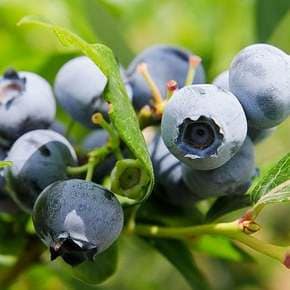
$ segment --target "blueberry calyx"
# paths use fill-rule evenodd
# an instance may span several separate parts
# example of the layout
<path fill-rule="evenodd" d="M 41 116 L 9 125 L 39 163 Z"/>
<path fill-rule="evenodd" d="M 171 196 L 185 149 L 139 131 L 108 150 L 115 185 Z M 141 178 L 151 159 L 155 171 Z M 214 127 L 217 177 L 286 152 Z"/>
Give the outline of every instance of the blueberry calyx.
<path fill-rule="evenodd" d="M 87 260 L 94 261 L 96 255 L 98 251 L 97 247 L 93 244 L 86 241 L 73 238 L 67 233 L 62 233 L 58 238 L 54 240 L 50 246 L 50 255 L 51 262 L 59 257 L 61 257 L 66 262 L 72 266 L 76 266 Z"/>
<path fill-rule="evenodd" d="M 8 69 L 4 72 L 3 77 L 6 79 L 10 79 L 10 80 L 14 79 L 18 79 L 18 80 L 20 79 L 19 75 L 16 70 L 15 70 L 11 68 L 9 69 Z"/>
<path fill-rule="evenodd" d="M 190 118 L 186 118 L 179 127 L 179 133 L 176 142 L 182 151 L 188 152 L 188 157 L 200 157 L 209 156 L 217 154 L 218 149 L 221 145 L 223 141 L 224 136 L 220 128 L 213 119 L 201 115 L 198 119 L 194 120 Z"/>
<path fill-rule="evenodd" d="M 0 81 L 0 104 L 8 105 L 13 101 L 15 97 L 19 96 L 25 90 L 26 78 L 21 78 L 17 72 L 13 69 L 8 69 L 4 74 L 2 79 Z"/>

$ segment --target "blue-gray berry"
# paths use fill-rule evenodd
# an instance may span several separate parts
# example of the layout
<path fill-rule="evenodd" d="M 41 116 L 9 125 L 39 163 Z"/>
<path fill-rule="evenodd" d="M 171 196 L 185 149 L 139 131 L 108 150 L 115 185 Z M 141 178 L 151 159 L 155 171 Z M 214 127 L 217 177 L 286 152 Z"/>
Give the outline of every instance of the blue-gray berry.
<path fill-rule="evenodd" d="M 94 126 L 91 120 L 92 115 L 96 112 L 107 113 L 107 104 L 103 99 L 102 95 L 107 83 L 107 78 L 93 61 L 87 57 L 82 56 L 73 59 L 63 65 L 57 74 L 55 81 L 54 88 L 56 97 L 61 106 L 70 114 L 73 119 L 88 127 L 94 127 Z"/>
<path fill-rule="evenodd" d="M 250 126 L 259 129 L 271 128 L 276 126 L 288 117 L 290 110 L 290 63 L 288 55 L 281 50 L 273 46 L 265 44 L 255 44 L 247 47 L 240 51 L 234 59 L 230 67 L 229 78 L 230 90 L 240 101 L 245 111 Z"/>
<path fill-rule="evenodd" d="M 95 183 L 78 179 L 71 179 L 73 180 L 59 181 L 54 183 L 45 188 L 36 201 L 33 211 L 33 222 L 37 233 L 40 238 L 50 249 L 52 260 L 60 256 L 68 263 L 73 266 L 81 263 L 86 260 L 93 260 L 95 256 L 108 248 L 119 236 L 123 226 L 123 211 L 120 204 L 112 192 Z"/>
<path fill-rule="evenodd" d="M 195 170 L 185 165 L 182 166 L 183 179 L 192 192 L 201 198 L 216 197 L 216 196 L 244 194 L 248 189 L 252 183 L 253 179 L 257 174 L 255 164 L 254 147 L 249 137 L 247 138 L 240 150 L 235 156 L 226 163 L 220 167 L 209 171 L 199 170 Z"/>
<path fill-rule="evenodd" d="M 165 145 L 159 132 L 157 132 L 152 141 L 149 145 L 149 150 L 154 170 L 156 181 L 156 191 L 159 196 L 166 202 L 175 206 L 181 206 L 183 207 L 192 206 L 197 199 L 195 195 L 191 193 L 185 184 L 182 178 L 181 162 L 177 159 L 170 153 Z"/>
<path fill-rule="evenodd" d="M 13 70 L 7 70 L 0 79 L 0 136 L 10 140 L 15 140 L 23 134 L 34 129 L 39 129 L 48 128 L 55 118 L 56 106 L 52 90 L 48 82 L 38 75 L 30 72 L 17 72 Z"/>
<path fill-rule="evenodd" d="M 238 152 L 246 137 L 247 131 L 247 122 L 245 114 L 238 100 L 231 93 L 220 88 L 214 85 L 192 85 L 183 88 L 175 92 L 165 108 L 161 125 L 163 139 L 170 152 L 177 158 L 194 169 L 205 170 L 213 169 L 221 166 L 232 158 Z"/>
<path fill-rule="evenodd" d="M 167 45 L 155 45 L 146 49 L 137 55 L 137 56 L 130 64 L 127 71 L 129 79 L 133 92 L 133 104 L 136 110 L 140 110 L 144 106 L 150 104 L 151 97 L 152 95 L 150 89 L 142 76 L 136 71 L 139 64 L 146 63 L 149 71 L 154 81 L 158 87 L 163 97 L 166 97 L 167 90 L 166 85 L 168 81 L 173 80 L 177 81 L 179 87 L 183 87 L 186 79 L 189 66 L 189 58 L 192 54 L 186 50 L 178 47 Z M 200 63 L 197 69 L 193 83 L 200 84 L 205 82 L 205 75 L 203 67 Z"/>
<path fill-rule="evenodd" d="M 77 161 L 76 153 L 68 141 L 62 135 L 50 130 L 35 130 L 27 133 L 22 136 L 15 142 L 10 150 L 6 159 L 12 161 L 13 165 L 5 169 L 5 174 L 10 187 L 13 192 L 13 199 L 17 202 L 20 207 L 29 212 L 31 211 L 37 197 L 44 188 L 53 182 L 67 178 L 66 167 L 75 165 Z"/>
<path fill-rule="evenodd" d="M 229 84 L 229 71 L 227 70 L 221 73 L 213 80 L 213 84 L 224 89 L 228 91 L 230 91 Z"/>
<path fill-rule="evenodd" d="M 259 129 L 252 127 L 248 127 L 248 133 L 247 133 L 249 137 L 250 137 L 252 141 L 255 145 L 260 143 L 266 139 L 273 134 L 273 133 L 276 129 L 276 127 L 271 128 L 267 129 Z"/>
<path fill-rule="evenodd" d="M 108 81 L 107 77 L 103 73 L 100 69 L 92 60 L 85 56 L 81 56 L 73 59 L 68 62 L 61 67 L 56 77 L 54 87 L 55 93 L 58 101 L 63 108 L 70 114 L 73 119 L 90 128 L 94 128 L 95 126 L 91 120 L 92 115 L 97 112 L 107 115 L 108 113 L 108 104 L 103 98 L 103 93 Z M 125 74 L 124 70 L 120 68 L 121 75 L 124 80 L 124 84 L 127 90 L 129 98 L 132 96 L 132 90 Z"/>

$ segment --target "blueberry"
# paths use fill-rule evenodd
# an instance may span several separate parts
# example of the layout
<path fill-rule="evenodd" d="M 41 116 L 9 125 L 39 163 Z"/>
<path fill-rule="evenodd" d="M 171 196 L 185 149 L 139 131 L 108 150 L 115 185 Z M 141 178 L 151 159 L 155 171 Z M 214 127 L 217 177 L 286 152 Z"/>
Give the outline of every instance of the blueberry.
<path fill-rule="evenodd" d="M 213 80 L 213 84 L 228 91 L 230 91 L 229 84 L 229 71 L 227 70 L 221 73 Z"/>
<path fill-rule="evenodd" d="M 61 106 L 70 114 L 72 118 L 88 127 L 94 127 L 91 121 L 91 117 L 96 111 L 100 111 L 102 113 L 107 112 L 107 103 L 103 100 L 102 95 L 107 83 L 107 78 L 93 61 L 87 57 L 83 56 L 72 59 L 63 65 L 57 74 L 55 81 L 54 88 L 57 99 Z"/>
<path fill-rule="evenodd" d="M 184 182 L 182 178 L 181 162 L 172 155 L 168 150 L 163 141 L 159 132 L 157 132 L 153 140 L 149 145 L 149 150 L 154 170 L 156 183 L 156 191 L 159 196 L 166 202 L 172 205 L 184 207 L 185 206 L 190 206 L 197 200 L 187 187 Z"/>
<path fill-rule="evenodd" d="M 108 81 L 107 77 L 102 72 L 96 64 L 92 60 L 85 56 L 81 56 L 73 59 L 63 65 L 56 76 L 54 88 L 57 99 L 60 104 L 71 116 L 75 120 L 90 128 L 94 128 L 95 126 L 91 121 L 91 116 L 98 111 L 107 116 L 108 109 L 108 105 L 103 98 L 103 93 Z M 124 80 L 129 93 L 130 95 L 130 88 L 128 81 Z M 123 73 L 124 79 L 126 75 Z"/>
<path fill-rule="evenodd" d="M 199 170 L 195 170 L 185 165 L 182 166 L 182 172 L 184 180 L 187 185 L 192 191 L 194 193 L 198 195 L 202 198 L 224 195 L 233 195 L 244 194 L 250 186 L 254 177 L 257 175 L 257 171 L 255 167 L 254 146 L 250 139 L 251 138 L 246 138 L 245 142 L 238 153 L 226 163 L 220 167 L 209 171 Z"/>
<path fill-rule="evenodd" d="M 137 111 L 139 110 L 144 106 L 149 104 L 151 99 L 151 92 L 147 84 L 141 75 L 137 71 L 138 65 L 144 62 L 147 64 L 150 73 L 154 81 L 158 87 L 163 97 L 166 97 L 166 83 L 170 80 L 174 80 L 178 82 L 179 87 L 183 87 L 186 79 L 189 65 L 189 58 L 191 53 L 188 51 L 178 47 L 166 45 L 156 45 L 146 49 L 137 56 L 131 63 L 128 68 L 127 72 L 133 91 L 133 104 Z M 197 69 L 193 83 L 205 83 L 205 74 L 202 65 L 199 65 Z"/>
<path fill-rule="evenodd" d="M 68 263 L 73 266 L 77 265 L 87 260 L 93 260 L 95 256 L 108 248 L 119 236 L 123 226 L 123 211 L 121 205 L 112 193 L 101 186 L 91 182 L 77 179 L 63 181 L 58 181 L 50 185 L 42 191 L 35 204 L 33 211 L 33 222 L 37 233 L 40 238 L 50 249 L 52 260 L 60 256 Z"/>
<path fill-rule="evenodd" d="M 270 136 L 276 129 L 276 127 L 267 129 L 257 129 L 253 127 L 248 127 L 248 135 L 251 139 L 252 141 L 255 145 L 260 143 Z"/>
<path fill-rule="evenodd" d="M 97 129 L 92 132 L 84 139 L 82 143 L 82 147 L 84 150 L 84 151 L 88 152 L 94 149 L 94 148 L 98 148 L 103 146 L 108 142 L 109 136 L 108 132 L 106 130 L 102 129 Z"/>
<path fill-rule="evenodd" d="M 17 72 L 13 70 L 9 70 L 0 78 L 0 136 L 7 139 L 15 140 L 23 134 L 31 130 L 38 129 L 48 128 L 53 121 L 55 116 L 56 106 L 52 90 L 48 82 L 38 75 L 30 72 Z"/>
<path fill-rule="evenodd" d="M 290 110 L 290 63 L 287 54 L 273 46 L 265 44 L 256 44 L 247 47 L 238 53 L 231 65 L 229 75 L 229 82 L 231 91 L 236 95 L 244 108 L 249 122 L 249 126 L 261 129 L 271 128 L 276 126 L 288 117 Z"/>
<path fill-rule="evenodd" d="M 54 121 L 49 128 L 49 129 L 58 133 L 64 136 L 66 134 L 66 130 L 64 125 L 60 122 L 58 121 Z"/>
<path fill-rule="evenodd" d="M 4 191 L 5 181 L 3 174 L 3 169 L 0 169 L 0 195 L 2 195 Z M 0 146 L 0 161 L 4 160 L 5 159 L 7 154 L 6 153 Z"/>
<path fill-rule="evenodd" d="M 13 145 L 11 149 L 8 153 L 7 160 L 11 160 L 13 162 L 13 166 L 4 170 L 9 184 L 14 193 L 12 197 L 24 210 L 30 212 L 37 197 L 44 188 L 53 182 L 59 180 L 67 179 L 66 171 L 66 167 L 69 166 L 75 165 L 77 157 L 73 148 L 65 138 L 56 132 L 49 130 L 35 130 L 27 133 L 20 137 Z"/>
<path fill-rule="evenodd" d="M 192 85 L 183 88 L 175 92 L 166 107 L 163 116 L 161 126 L 161 131 L 164 142 L 172 154 L 177 158 L 194 169 L 205 170 L 213 169 L 221 166 L 229 160 L 238 152 L 246 137 L 247 131 L 247 123 L 244 111 L 235 96 L 228 92 L 214 85 Z"/>

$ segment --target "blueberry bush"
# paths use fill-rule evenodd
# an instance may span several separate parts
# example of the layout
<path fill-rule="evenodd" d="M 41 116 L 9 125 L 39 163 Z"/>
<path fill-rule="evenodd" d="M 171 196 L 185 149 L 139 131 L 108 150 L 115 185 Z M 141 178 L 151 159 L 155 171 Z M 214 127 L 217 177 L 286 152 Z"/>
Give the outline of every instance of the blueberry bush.
<path fill-rule="evenodd" d="M 122 14 L 146 20 L 143 9 L 150 11 L 163 6 L 152 1 L 124 4 L 107 1 L 65 1 L 51 4 L 68 10 L 75 25 L 55 24 L 45 12 L 40 16 L 24 14 L 34 10 L 25 8 L 19 14 L 13 5 L 22 6 L 17 2 L 3 5 L 0 17 L 14 11 L 12 24 L 3 17 L 4 31 L 16 31 L 15 41 L 25 39 L 28 43 L 19 43 L 20 58 L 3 50 L 3 70 L 0 80 L 0 290 L 57 289 L 263 289 L 275 269 L 290 270 L 290 243 L 288 222 L 290 194 L 290 155 L 289 132 L 290 98 L 290 47 L 278 29 L 286 27 L 290 10 L 289 1 L 256 0 L 254 4 L 230 4 L 220 1 L 224 11 L 245 9 L 244 5 L 249 5 L 255 14 L 257 36 L 231 48 L 231 57 L 220 43 L 216 49 L 219 56 L 224 53 L 229 63 L 213 67 L 214 48 L 209 46 L 210 41 L 203 36 L 200 42 L 213 52 L 202 55 L 178 44 L 150 44 L 135 56 L 126 41 L 126 37 L 116 23 Z M 211 1 L 188 1 L 181 4 L 174 1 L 166 4 L 168 9 L 197 8 L 205 15 L 211 15 L 215 6 Z M 275 157 L 275 141 L 263 149 L 264 144 L 283 137 L 284 148 Z M 34 47 L 24 35 L 28 31 L 38 39 L 38 47 Z M 40 65 L 32 64 L 43 58 L 45 54 L 47 60 Z M 7 50 L 17 44 L 7 41 Z M 176 20 L 177 26 L 182 22 L 181 18 Z M 49 46 L 58 47 L 48 52 Z M 46 44 L 43 53 L 42 42 Z"/>

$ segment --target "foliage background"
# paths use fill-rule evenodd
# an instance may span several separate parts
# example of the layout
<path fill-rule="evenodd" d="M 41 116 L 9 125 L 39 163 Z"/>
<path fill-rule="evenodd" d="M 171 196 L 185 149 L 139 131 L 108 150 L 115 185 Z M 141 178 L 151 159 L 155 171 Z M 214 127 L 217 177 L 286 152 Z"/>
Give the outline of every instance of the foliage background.
<path fill-rule="evenodd" d="M 288 0 L 266 0 L 153 0 L 43 0 L 0 0 L 0 72 L 9 67 L 14 67 L 20 70 L 31 70 L 39 73 L 52 82 L 58 68 L 68 59 L 75 55 L 74 51 L 69 51 L 61 47 L 53 35 L 37 29 L 20 28 L 15 25 L 23 16 L 31 14 L 41 15 L 54 22 L 70 28 L 90 42 L 104 42 L 112 48 L 121 63 L 125 66 L 129 63 L 133 56 L 144 48 L 155 43 L 167 43 L 181 45 L 201 56 L 206 67 L 209 81 L 216 75 L 228 67 L 233 57 L 240 49 L 249 44 L 260 41 L 272 43 L 290 53 L 290 5 Z M 101 287 L 93 288 L 80 283 L 60 272 L 54 264 L 33 267 L 30 271 L 21 276 L 11 289 L 16 290 L 36 289 L 40 290 L 83 289 L 149 290 L 174 289 L 189 289 L 183 279 L 166 260 L 144 243 L 134 238 L 122 238 L 119 268 L 116 275 Z M 211 282 L 213 288 L 218 290 L 235 289 L 251 290 L 262 289 L 273 290 L 290 289 L 290 272 L 274 261 L 254 253 L 255 261 L 239 262 L 239 256 L 222 260 L 203 254 L 201 250 L 197 257 L 202 269 Z M 267 230 L 263 232 L 264 238 L 283 244 L 290 244 L 289 204 L 270 207 L 260 217 L 261 222 L 266 225 Z M 283 156 L 290 148 L 290 121 L 288 120 L 275 131 L 271 138 L 257 147 L 257 163 L 263 169 Z M 73 132 L 78 141 L 87 132 L 78 126 Z M 62 112 L 58 112 L 58 118 L 64 122 L 69 118 Z M 0 267 L 4 267 L 7 260 L 0 256 Z M 228 249 L 219 248 L 219 255 Z"/>

